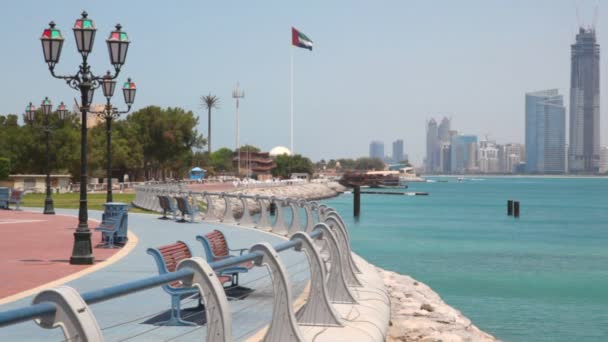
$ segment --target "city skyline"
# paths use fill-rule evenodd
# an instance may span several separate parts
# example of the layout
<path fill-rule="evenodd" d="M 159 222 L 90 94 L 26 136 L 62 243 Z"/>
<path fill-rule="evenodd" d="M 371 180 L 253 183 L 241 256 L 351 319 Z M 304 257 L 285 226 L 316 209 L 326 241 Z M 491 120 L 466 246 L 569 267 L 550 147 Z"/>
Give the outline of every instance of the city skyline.
<path fill-rule="evenodd" d="M 305 55 L 295 52 L 295 143 L 298 152 L 314 160 L 365 156 L 369 140 L 380 139 L 387 142 L 402 136 L 411 162 L 421 166 L 425 153 L 425 132 L 419 128 L 432 116 L 448 115 L 458 122 L 463 131 L 482 136 L 490 132 L 493 139 L 503 142 L 524 142 L 523 93 L 531 89 L 558 88 L 561 94 L 569 94 L 570 49 L 579 27 L 592 24 L 592 6 L 581 6 L 579 22 L 573 1 L 479 1 L 426 3 L 388 1 L 384 6 L 343 1 L 328 3 L 317 1 L 296 5 L 279 2 L 205 5 L 195 1 L 182 1 L 178 6 L 152 1 L 147 4 L 146 15 L 142 16 L 138 4 L 110 0 L 103 3 L 64 2 L 60 4 L 40 3 L 28 21 L 21 20 L 20 14 L 28 10 L 27 4 L 17 2 L 5 8 L 0 27 L 13 34 L 6 38 L 12 48 L 5 53 L 1 71 L 6 80 L 0 88 L 8 96 L 3 103 L 1 114 L 21 114 L 25 104 L 43 95 L 72 103 L 74 92 L 59 86 L 52 79 L 41 77 L 47 70 L 40 58 L 39 32 L 53 19 L 66 35 L 70 34 L 74 19 L 85 8 L 101 29 L 121 22 L 133 41 L 128 58 L 138 62 L 127 64 L 120 78 L 133 77 L 140 86 L 134 111 L 147 105 L 178 106 L 194 111 L 200 118 L 199 131 L 207 135 L 205 112 L 198 103 L 201 95 L 211 93 L 220 97 L 223 103 L 214 116 L 214 149 L 224 146 L 232 147 L 235 138 L 235 119 L 230 94 L 237 81 L 248 90 L 248 96 L 241 106 L 241 140 L 268 150 L 277 145 L 289 146 L 289 59 L 290 27 L 297 27 L 315 39 L 315 50 Z M 103 40 L 109 32 L 100 29 L 90 61 L 104 71 L 108 66 Z M 608 43 L 608 23 L 599 19 L 596 29 L 598 45 Z M 65 53 L 57 68 L 60 73 L 74 63 L 77 54 Z M 608 132 L 608 122 L 602 108 L 601 132 Z M 606 78 L 601 78 L 599 87 L 606 89 Z M 15 89 L 28 89 L 26 94 L 18 95 Z M 152 29 L 162 22 L 169 28 Z M 165 64 L 178 55 L 178 63 Z M 73 42 L 66 41 L 65 49 L 71 49 Z M 603 133 L 601 146 L 608 144 Z M 569 95 L 564 104 L 569 109 Z"/>

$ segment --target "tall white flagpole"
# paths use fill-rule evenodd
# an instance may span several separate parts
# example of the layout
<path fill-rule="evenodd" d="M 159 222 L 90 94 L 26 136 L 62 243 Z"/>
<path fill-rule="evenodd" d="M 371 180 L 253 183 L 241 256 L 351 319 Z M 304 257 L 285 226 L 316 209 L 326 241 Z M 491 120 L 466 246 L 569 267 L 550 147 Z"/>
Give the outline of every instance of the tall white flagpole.
<path fill-rule="evenodd" d="M 291 101 L 290 106 L 291 104 L 290 121 L 290 149 L 292 154 L 295 154 L 294 147 L 294 89 L 293 80 L 294 76 L 293 65 L 294 54 L 293 52 L 294 48 L 290 43 L 290 52 L 291 58 L 290 69 L 290 97 Z"/>

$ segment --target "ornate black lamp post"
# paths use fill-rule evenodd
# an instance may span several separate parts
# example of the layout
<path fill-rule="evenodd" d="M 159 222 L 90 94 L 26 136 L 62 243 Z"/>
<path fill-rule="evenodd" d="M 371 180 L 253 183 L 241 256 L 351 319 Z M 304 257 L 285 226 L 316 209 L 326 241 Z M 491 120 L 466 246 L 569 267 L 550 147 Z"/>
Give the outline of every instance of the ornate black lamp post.
<path fill-rule="evenodd" d="M 46 140 L 46 195 L 43 214 L 48 214 L 53 215 L 55 214 L 53 205 L 50 176 L 50 147 L 49 149 L 50 134 L 52 129 L 49 118 L 52 112 L 52 103 L 46 96 L 41 105 L 41 108 L 44 115 L 43 128 Z M 31 102 L 26 108 L 25 118 L 27 122 L 33 125 L 35 121 L 36 108 Z M 64 120 L 68 114 L 65 106 L 62 101 L 57 110 L 58 117 L 60 120 Z"/>
<path fill-rule="evenodd" d="M 104 77 L 96 76 L 91 72 L 87 59 L 90 52 L 92 51 L 96 30 L 93 20 L 89 19 L 87 13 L 83 12 L 82 17 L 76 20 L 73 30 L 75 37 L 77 48 L 82 57 L 82 62 L 76 74 L 68 76 L 56 76 L 54 69 L 59 60 L 64 39 L 59 29 L 55 29 L 55 23 L 51 22 L 48 28 L 44 30 L 41 39 L 45 60 L 53 77 L 65 80 L 70 87 L 80 91 L 81 97 L 81 171 L 80 190 L 79 223 L 74 236 L 74 243 L 70 264 L 91 264 L 95 261 L 92 254 L 91 233 L 88 227 L 87 196 L 87 113 L 92 100 L 94 89 L 99 87 Z M 111 62 L 116 72 L 111 76 L 112 80 L 117 77 L 125 61 L 128 48 L 130 42 L 125 32 L 121 31 L 121 27 L 118 23 L 114 32 L 113 30 L 106 41 L 108 48 Z"/>
<path fill-rule="evenodd" d="M 125 102 L 127 105 L 127 111 L 119 111 L 111 105 L 111 99 L 114 93 L 116 82 L 112 77 L 110 71 L 108 71 L 101 82 L 103 93 L 107 100 L 106 106 L 102 112 L 90 112 L 97 114 L 100 118 L 105 119 L 106 123 L 107 160 L 107 193 L 106 202 L 113 202 L 111 176 L 112 159 L 111 142 L 111 121 L 121 115 L 129 112 L 134 101 L 136 90 L 136 84 L 129 79 L 123 84 L 123 93 Z"/>

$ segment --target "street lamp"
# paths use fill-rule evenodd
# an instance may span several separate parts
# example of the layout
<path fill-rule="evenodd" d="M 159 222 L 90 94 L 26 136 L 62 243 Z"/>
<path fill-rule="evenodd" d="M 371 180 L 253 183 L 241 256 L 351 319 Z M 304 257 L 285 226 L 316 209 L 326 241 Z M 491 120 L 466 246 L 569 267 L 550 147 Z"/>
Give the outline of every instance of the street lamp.
<path fill-rule="evenodd" d="M 49 118 L 52 112 L 52 103 L 46 96 L 41 105 L 41 108 L 44 115 L 43 128 L 45 133 L 46 143 L 46 195 L 43 214 L 51 215 L 55 215 L 52 197 L 50 174 L 50 133 L 52 129 Z M 35 119 L 36 107 L 30 102 L 26 108 L 25 117 L 26 121 L 31 125 L 34 125 Z M 67 115 L 67 111 L 62 101 L 57 110 L 58 118 L 63 121 Z"/>
<path fill-rule="evenodd" d="M 55 74 L 55 67 L 59 60 L 64 39 L 59 29 L 55 28 L 55 23 L 51 22 L 40 38 L 42 45 L 45 60 L 53 77 L 64 80 L 71 88 L 80 91 L 81 99 L 81 153 L 79 222 L 74 237 L 73 251 L 70 260 L 70 264 L 91 264 L 95 261 L 92 254 L 91 233 L 88 227 L 87 188 L 87 115 L 93 96 L 93 91 L 100 86 L 104 78 L 93 74 L 87 61 L 89 55 L 92 50 L 96 31 L 95 25 L 86 12 L 82 12 L 81 18 L 77 19 L 73 28 L 78 51 L 81 55 L 82 61 L 76 74 L 67 76 L 60 76 Z M 111 62 L 116 72 L 110 78 L 115 80 L 125 62 L 128 48 L 130 42 L 126 33 L 121 31 L 121 27 L 118 23 L 115 30 L 111 32 L 109 37 L 106 41 Z"/>
<path fill-rule="evenodd" d="M 244 91 L 240 90 L 239 87 L 239 83 L 237 83 L 237 87 L 233 90 L 232 97 L 236 99 L 236 141 L 237 161 L 238 165 L 237 170 L 237 176 L 240 175 L 240 165 L 239 136 L 240 135 L 239 128 L 239 100 L 245 96 L 245 95 Z"/>
<path fill-rule="evenodd" d="M 123 84 L 123 93 L 127 109 L 126 111 L 119 111 L 111 105 L 111 99 L 114 94 L 116 82 L 108 70 L 101 82 L 103 93 L 107 101 L 106 105 L 103 111 L 99 112 L 91 112 L 106 121 L 107 162 L 107 191 L 106 202 L 113 202 L 111 176 L 111 170 L 112 166 L 111 162 L 112 158 L 111 141 L 111 124 L 113 119 L 117 118 L 121 115 L 129 112 L 134 101 L 136 90 L 135 84 L 130 78 Z"/>

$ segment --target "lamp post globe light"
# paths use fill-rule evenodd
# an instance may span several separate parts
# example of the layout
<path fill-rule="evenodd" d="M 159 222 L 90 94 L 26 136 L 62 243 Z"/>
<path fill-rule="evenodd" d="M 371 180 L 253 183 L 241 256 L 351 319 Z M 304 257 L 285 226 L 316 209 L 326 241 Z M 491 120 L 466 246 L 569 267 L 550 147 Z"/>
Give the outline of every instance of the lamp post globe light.
<path fill-rule="evenodd" d="M 106 202 L 113 202 L 111 175 L 112 166 L 111 131 L 111 124 L 113 119 L 117 118 L 121 115 L 129 112 L 134 101 L 136 90 L 136 84 L 129 79 L 124 84 L 123 89 L 123 93 L 127 109 L 126 111 L 120 111 L 115 107 L 112 106 L 111 101 L 115 91 L 116 81 L 108 70 L 101 82 L 103 93 L 107 101 L 103 111 L 99 112 L 90 112 L 98 115 L 100 118 L 105 120 L 106 124 L 107 161 L 107 181 L 106 185 L 107 189 Z"/>
<path fill-rule="evenodd" d="M 41 105 L 44 118 L 43 125 L 43 129 L 45 133 L 46 151 L 46 193 L 43 214 L 51 215 L 55 215 L 52 197 L 50 174 L 50 134 L 52 129 L 50 123 L 50 116 L 52 113 L 52 103 L 46 96 Z M 28 106 L 26 107 L 25 118 L 28 123 L 33 126 L 35 121 L 36 107 L 30 102 Z M 64 120 L 67 115 L 67 111 L 62 101 L 57 110 L 57 115 L 60 120 Z"/>
<path fill-rule="evenodd" d="M 81 99 L 80 109 L 81 113 L 81 153 L 79 223 L 74 236 L 74 242 L 72 254 L 70 260 L 70 264 L 91 264 L 95 261 L 92 254 L 91 233 L 88 227 L 87 196 L 87 119 L 87 114 L 96 88 L 100 87 L 105 76 L 97 76 L 93 74 L 87 60 L 89 55 L 92 51 L 96 30 L 93 20 L 88 18 L 88 14 L 83 12 L 81 18 L 77 19 L 73 28 L 77 49 L 83 59 L 75 75 L 62 76 L 55 74 L 55 67 L 59 61 L 64 38 L 60 30 L 55 27 L 55 23 L 51 22 L 40 38 L 45 61 L 48 65 L 51 75 L 56 78 L 64 80 L 71 88 L 80 91 Z M 126 33 L 122 31 L 120 25 L 116 25 L 116 29 L 110 33 L 109 37 L 106 41 L 110 57 L 110 61 L 114 68 L 114 74 L 109 74 L 112 80 L 116 79 L 126 59 L 126 55 L 130 42 Z"/>

